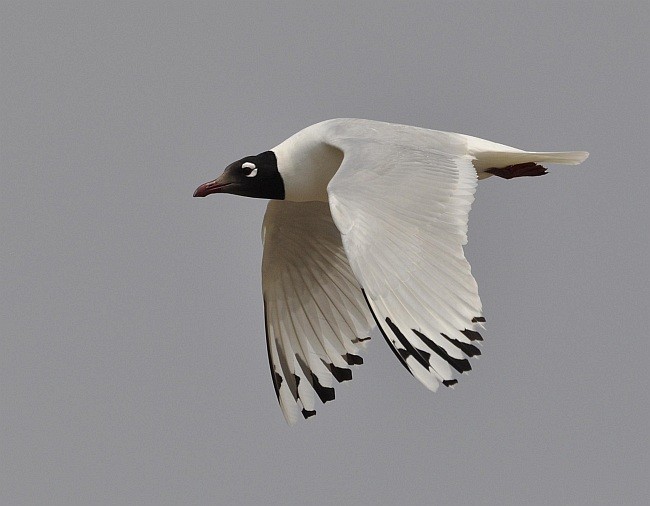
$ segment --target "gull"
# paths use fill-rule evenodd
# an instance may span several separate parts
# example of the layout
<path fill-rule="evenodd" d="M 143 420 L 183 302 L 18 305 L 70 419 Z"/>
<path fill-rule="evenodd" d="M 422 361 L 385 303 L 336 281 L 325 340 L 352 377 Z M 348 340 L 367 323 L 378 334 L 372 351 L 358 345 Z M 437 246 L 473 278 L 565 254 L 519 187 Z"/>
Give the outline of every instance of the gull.
<path fill-rule="evenodd" d="M 226 193 L 270 200 L 263 221 L 262 285 L 267 349 L 273 384 L 284 417 L 291 426 L 301 415 L 307 419 L 315 414 L 315 395 L 324 403 L 335 398 L 334 384 L 352 379 L 351 367 L 364 363 L 360 354 L 375 324 L 402 365 L 429 390 L 436 391 L 441 384 L 448 387 L 458 383 L 457 376 L 471 370 L 470 358 L 480 355 L 479 343 L 485 320 L 477 286 L 462 247 L 467 243 L 468 216 L 478 181 L 494 175 L 505 179 L 546 174 L 544 163 L 576 165 L 587 159 L 588 152 L 530 152 L 467 135 L 361 119 L 332 119 L 307 127 L 270 150 L 241 159 L 227 166 L 221 176 L 196 188 L 195 197 Z"/>

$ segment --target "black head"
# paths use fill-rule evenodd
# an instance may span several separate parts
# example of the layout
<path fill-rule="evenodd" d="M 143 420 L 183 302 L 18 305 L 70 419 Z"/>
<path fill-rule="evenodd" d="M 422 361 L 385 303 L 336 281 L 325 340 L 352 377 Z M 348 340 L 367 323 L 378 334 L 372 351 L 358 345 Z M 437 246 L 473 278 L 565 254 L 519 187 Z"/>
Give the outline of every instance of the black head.
<path fill-rule="evenodd" d="M 204 197 L 213 193 L 229 193 L 248 197 L 283 200 L 285 195 L 284 184 L 277 167 L 277 160 L 275 154 L 271 151 L 267 151 L 258 155 L 245 157 L 227 166 L 222 175 L 218 178 L 199 186 L 195 192 L 193 197 Z"/>

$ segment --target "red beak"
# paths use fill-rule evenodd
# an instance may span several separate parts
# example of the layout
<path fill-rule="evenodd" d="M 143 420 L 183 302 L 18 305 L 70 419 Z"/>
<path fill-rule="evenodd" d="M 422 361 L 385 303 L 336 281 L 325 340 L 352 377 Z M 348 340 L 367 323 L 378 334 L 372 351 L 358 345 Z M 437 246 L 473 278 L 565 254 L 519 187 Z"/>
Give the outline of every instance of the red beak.
<path fill-rule="evenodd" d="M 210 194 L 223 192 L 223 189 L 231 184 L 231 182 L 225 180 L 224 174 L 218 178 L 212 181 L 204 183 L 198 187 L 195 191 L 193 195 L 195 197 L 204 197 Z"/>

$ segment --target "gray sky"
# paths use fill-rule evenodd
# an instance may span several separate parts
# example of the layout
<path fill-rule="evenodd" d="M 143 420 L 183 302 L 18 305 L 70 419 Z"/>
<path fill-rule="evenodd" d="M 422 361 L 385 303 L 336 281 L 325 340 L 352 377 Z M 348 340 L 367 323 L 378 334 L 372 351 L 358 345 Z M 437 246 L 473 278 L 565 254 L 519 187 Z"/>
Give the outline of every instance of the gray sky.
<path fill-rule="evenodd" d="M 12 2 L 1 16 L 1 197 L 0 503 L 9 505 L 234 504 L 641 504 L 650 494 L 648 366 L 648 156 L 649 8 L 645 2 L 510 3 L 408 2 L 408 6 L 373 1 L 348 3 L 310 2 L 249 4 L 242 2 Z M 192 199 L 192 191 L 239 157 L 264 151 L 310 123 L 338 116 L 376 119 L 461 132 L 532 150 L 589 150 L 592 156 L 581 167 L 556 167 L 544 178 L 481 182 L 470 218 L 470 242 L 466 252 L 478 282 L 488 323 L 482 357 L 455 389 L 432 394 L 407 374 L 376 334 L 353 381 L 337 387 L 337 400 L 320 408 L 317 417 L 289 429 L 277 405 L 267 366 L 260 285 L 260 228 L 265 202 L 230 196 Z"/>

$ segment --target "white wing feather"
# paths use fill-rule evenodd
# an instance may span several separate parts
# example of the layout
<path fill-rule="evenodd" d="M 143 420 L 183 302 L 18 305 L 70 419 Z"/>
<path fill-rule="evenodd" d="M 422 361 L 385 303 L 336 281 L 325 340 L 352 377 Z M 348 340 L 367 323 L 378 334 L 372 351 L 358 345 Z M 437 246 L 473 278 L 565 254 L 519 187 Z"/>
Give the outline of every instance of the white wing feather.
<path fill-rule="evenodd" d="M 380 130 L 369 131 L 364 138 L 363 125 L 351 134 L 333 129 L 327 140 L 345 154 L 342 165 L 327 187 L 333 220 L 341 232 L 343 244 L 353 271 L 362 287 L 377 324 L 398 357 L 411 373 L 429 389 L 436 390 L 440 383 L 455 384 L 454 370 L 461 373 L 471 369 L 467 358 L 481 353 L 472 342 L 482 339 L 477 331 L 484 321 L 477 286 L 462 248 L 467 241 L 467 221 L 477 182 L 477 174 L 465 146 L 454 133 L 445 139 L 443 133 L 381 123 Z"/>
<path fill-rule="evenodd" d="M 324 403 L 334 398 L 333 378 L 344 381 L 352 378 L 349 366 L 362 363 L 358 351 L 368 337 L 372 320 L 357 282 L 350 268 L 342 246 L 339 232 L 332 220 L 328 204 L 323 202 L 305 202 L 271 201 L 268 205 L 263 227 L 264 256 L 262 264 L 262 275 L 266 322 L 267 342 L 272 378 L 281 408 L 288 423 L 293 424 L 300 412 L 306 418 L 315 414 L 313 390 Z"/>

